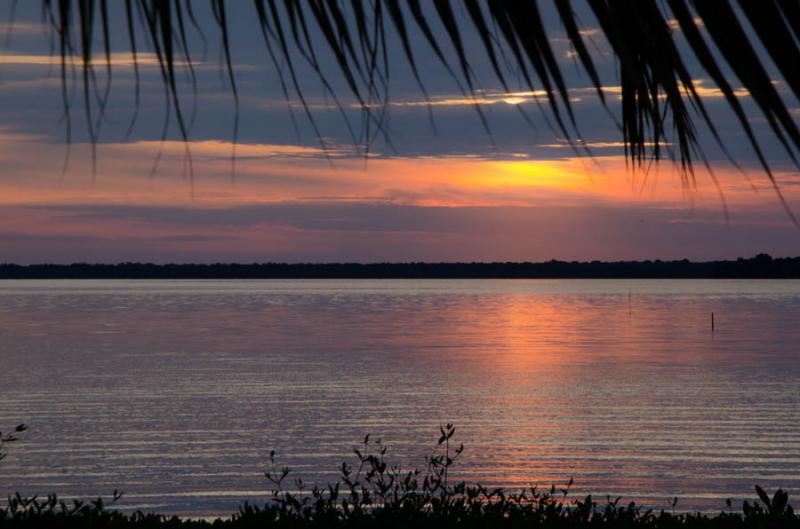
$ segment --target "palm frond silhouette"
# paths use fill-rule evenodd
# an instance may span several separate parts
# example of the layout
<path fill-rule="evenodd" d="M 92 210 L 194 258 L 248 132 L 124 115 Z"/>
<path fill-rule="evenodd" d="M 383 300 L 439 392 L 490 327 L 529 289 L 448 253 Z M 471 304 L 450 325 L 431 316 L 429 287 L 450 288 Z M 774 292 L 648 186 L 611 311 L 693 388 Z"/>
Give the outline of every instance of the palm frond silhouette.
<path fill-rule="evenodd" d="M 793 221 L 797 224 L 776 183 L 770 163 L 733 86 L 739 83 L 749 94 L 772 135 L 795 165 L 800 151 L 800 132 L 789 108 L 800 95 L 800 4 L 793 0 L 730 1 L 677 0 L 585 0 L 616 60 L 620 93 L 617 123 L 628 161 L 637 166 L 667 157 L 679 164 L 685 184 L 692 185 L 697 160 L 709 167 L 698 137 L 698 123 L 706 127 L 724 153 L 734 162 L 686 64 L 696 62 L 723 96 Z M 348 122 L 352 137 L 367 148 L 379 136 L 391 141 L 385 120 L 390 72 L 387 50 L 394 46 L 401 48 L 423 97 L 428 98 L 425 74 L 418 66 L 419 53 L 434 56 L 467 97 L 474 97 L 478 82 L 473 64 L 477 59 L 466 52 L 465 39 L 478 39 L 497 83 L 509 92 L 512 70 L 532 93 L 541 93 L 553 130 L 577 151 L 585 150 L 567 86 L 537 0 L 252 0 L 252 17 L 236 23 L 258 24 L 269 61 L 274 65 L 286 98 L 296 97 L 321 141 L 312 106 L 307 101 L 298 67 L 311 68 L 346 119 L 342 102 L 344 96 L 354 99 L 364 121 L 359 132 Z M 108 97 L 112 69 L 110 16 L 124 17 L 128 34 L 114 39 L 126 39 L 134 60 L 137 104 L 139 95 L 138 51 L 147 45 L 155 54 L 170 112 L 184 141 L 189 137 L 190 121 L 178 88 L 179 67 L 185 64 L 196 91 L 192 57 L 199 51 L 191 47 L 187 32 L 198 32 L 206 45 L 195 15 L 199 4 L 190 0 L 124 0 L 124 5 L 106 0 L 42 0 L 44 16 L 56 38 L 67 118 L 67 141 L 71 133 L 67 79 L 72 58 L 77 57 L 82 75 L 82 88 L 90 139 L 94 144 Z M 584 27 L 570 0 L 551 0 L 580 67 L 591 82 L 599 102 L 608 109 L 612 102 L 606 95 Z M 232 95 L 239 108 L 235 66 L 230 47 L 231 21 L 226 0 L 211 0 L 206 4 L 219 31 L 224 66 Z M 331 59 L 346 85 L 348 94 L 337 93 L 321 65 Z M 768 72 L 770 61 L 777 68 L 791 94 L 782 96 Z M 98 84 L 96 68 L 105 70 L 106 84 Z M 679 28 L 686 44 L 678 45 L 674 33 Z M 479 104 L 475 105 L 478 117 L 489 128 Z M 137 35 L 145 35 L 147 43 L 137 42 Z"/>

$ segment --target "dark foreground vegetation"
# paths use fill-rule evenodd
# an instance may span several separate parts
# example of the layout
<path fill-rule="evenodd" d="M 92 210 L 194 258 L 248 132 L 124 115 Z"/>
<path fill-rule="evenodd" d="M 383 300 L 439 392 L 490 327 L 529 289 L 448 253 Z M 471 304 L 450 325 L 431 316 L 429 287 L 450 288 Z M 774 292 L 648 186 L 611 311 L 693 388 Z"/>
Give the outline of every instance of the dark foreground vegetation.
<path fill-rule="evenodd" d="M 774 259 L 764 253 L 752 258 L 722 261 L 694 262 L 685 259 L 677 261 L 656 261 L 582 262 L 551 261 L 539 263 L 522 262 L 464 263 L 273 263 L 238 264 L 232 263 L 202 264 L 161 264 L 139 263 L 101 264 L 78 263 L 67 265 L 45 264 L 28 265 L 0 264 L 0 279 L 330 279 L 424 279 L 459 279 L 482 278 L 492 279 L 557 278 L 585 278 L 590 279 L 613 278 L 800 278 L 800 257 Z"/>
<path fill-rule="evenodd" d="M 308 488 L 299 480 L 292 480 L 289 468 L 279 468 L 272 453 L 265 477 L 272 489 L 264 506 L 245 504 L 230 518 L 211 521 L 182 519 L 150 513 L 125 514 L 108 507 L 102 498 L 89 502 L 66 502 L 53 495 L 43 499 L 12 496 L 0 511 L 0 528 L 211 528 L 245 528 L 266 527 L 291 529 L 344 528 L 408 528 L 412 529 L 469 528 L 519 528 L 536 527 L 558 529 L 617 527 L 659 529 L 704 528 L 800 528 L 800 518 L 788 503 L 788 494 L 780 489 L 771 497 L 759 487 L 755 487 L 758 498 L 752 503 L 745 501 L 740 512 L 735 511 L 730 501 L 726 502 L 727 509 L 716 515 L 693 513 L 675 513 L 676 498 L 669 510 L 654 511 L 610 497 L 597 500 L 590 495 L 573 500 L 569 495 L 570 482 L 563 488 L 552 487 L 541 490 L 533 487 L 516 493 L 447 481 L 450 469 L 462 453 L 463 445 L 455 446 L 452 441 L 455 430 L 451 424 L 441 429 L 441 435 L 432 454 L 426 458 L 424 470 L 403 470 L 386 462 L 386 446 L 366 436 L 360 449 L 355 450 L 355 464 L 342 463 L 339 481 L 323 488 Z M 115 491 L 109 501 L 112 505 L 121 499 L 121 494 Z"/>

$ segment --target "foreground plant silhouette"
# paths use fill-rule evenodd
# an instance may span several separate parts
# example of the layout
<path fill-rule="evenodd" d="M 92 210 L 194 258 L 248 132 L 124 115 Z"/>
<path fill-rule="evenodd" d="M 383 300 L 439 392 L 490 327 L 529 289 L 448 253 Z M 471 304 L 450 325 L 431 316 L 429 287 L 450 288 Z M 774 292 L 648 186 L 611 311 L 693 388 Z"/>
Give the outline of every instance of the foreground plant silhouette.
<path fill-rule="evenodd" d="M 356 465 L 341 464 L 339 481 L 326 486 L 307 489 L 301 480 L 292 480 L 293 492 L 287 489 L 291 473 L 288 467 L 278 468 L 274 451 L 270 455 L 270 469 L 264 474 L 272 487 L 269 501 L 262 507 L 244 503 L 230 519 L 218 519 L 212 522 L 137 512 L 131 515 L 108 509 L 102 498 L 89 502 L 74 501 L 71 505 L 52 494 L 45 499 L 10 497 L 6 508 L 0 510 L 0 527 L 102 528 L 131 527 L 242 527 L 315 528 L 331 527 L 430 528 L 452 527 L 487 528 L 547 527 L 558 528 L 596 527 L 687 528 L 781 528 L 800 527 L 800 518 L 788 503 L 788 494 L 780 489 L 771 497 L 759 486 L 754 487 L 760 501 L 744 502 L 741 513 L 725 512 L 712 516 L 695 513 L 676 514 L 672 511 L 644 509 L 633 502 L 624 504 L 619 497 L 598 502 L 590 495 L 578 500 L 568 498 L 572 480 L 563 488 L 552 487 L 543 490 L 533 487 L 514 493 L 461 482 L 449 483 L 449 470 L 463 452 L 463 446 L 451 444 L 456 429 L 450 424 L 440 429 L 441 434 L 431 455 L 425 458 L 425 469 L 404 470 L 386 462 L 387 447 L 379 440 L 373 441 L 366 435 L 362 447 L 355 451 Z M 116 502 L 122 495 L 115 491 L 111 501 Z"/>

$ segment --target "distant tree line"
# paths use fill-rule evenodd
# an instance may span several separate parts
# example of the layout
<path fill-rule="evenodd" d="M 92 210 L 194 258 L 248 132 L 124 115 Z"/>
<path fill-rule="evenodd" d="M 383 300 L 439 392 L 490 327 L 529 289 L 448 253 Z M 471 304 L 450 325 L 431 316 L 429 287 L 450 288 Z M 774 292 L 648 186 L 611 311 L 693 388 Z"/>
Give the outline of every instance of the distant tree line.
<path fill-rule="evenodd" d="M 666 261 L 657 260 L 605 262 L 550 261 L 541 263 L 517 262 L 426 263 L 422 262 L 396 263 L 263 263 L 244 264 L 228 263 L 204 264 L 168 264 L 134 263 L 104 264 L 76 263 L 67 265 L 53 264 L 20 265 L 14 264 L 0 264 L 0 279 L 385 279 L 444 279 L 448 278 L 461 279 L 585 278 L 590 279 L 615 278 L 800 278 L 800 257 L 774 258 L 766 254 L 760 254 L 752 258 L 703 262 L 692 262 L 688 260 Z"/>

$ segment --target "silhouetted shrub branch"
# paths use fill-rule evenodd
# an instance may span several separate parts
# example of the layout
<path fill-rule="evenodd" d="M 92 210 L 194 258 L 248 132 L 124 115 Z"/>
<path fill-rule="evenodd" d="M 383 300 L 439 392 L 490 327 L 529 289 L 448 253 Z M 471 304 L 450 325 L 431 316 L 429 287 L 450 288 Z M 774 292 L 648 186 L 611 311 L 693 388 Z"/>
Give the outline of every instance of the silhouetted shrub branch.
<path fill-rule="evenodd" d="M 15 427 L 11 433 L 3 434 L 0 430 L 0 462 L 7 456 L 7 445 L 18 440 L 17 434 L 24 432 L 27 428 L 24 424 L 20 424 Z"/>

